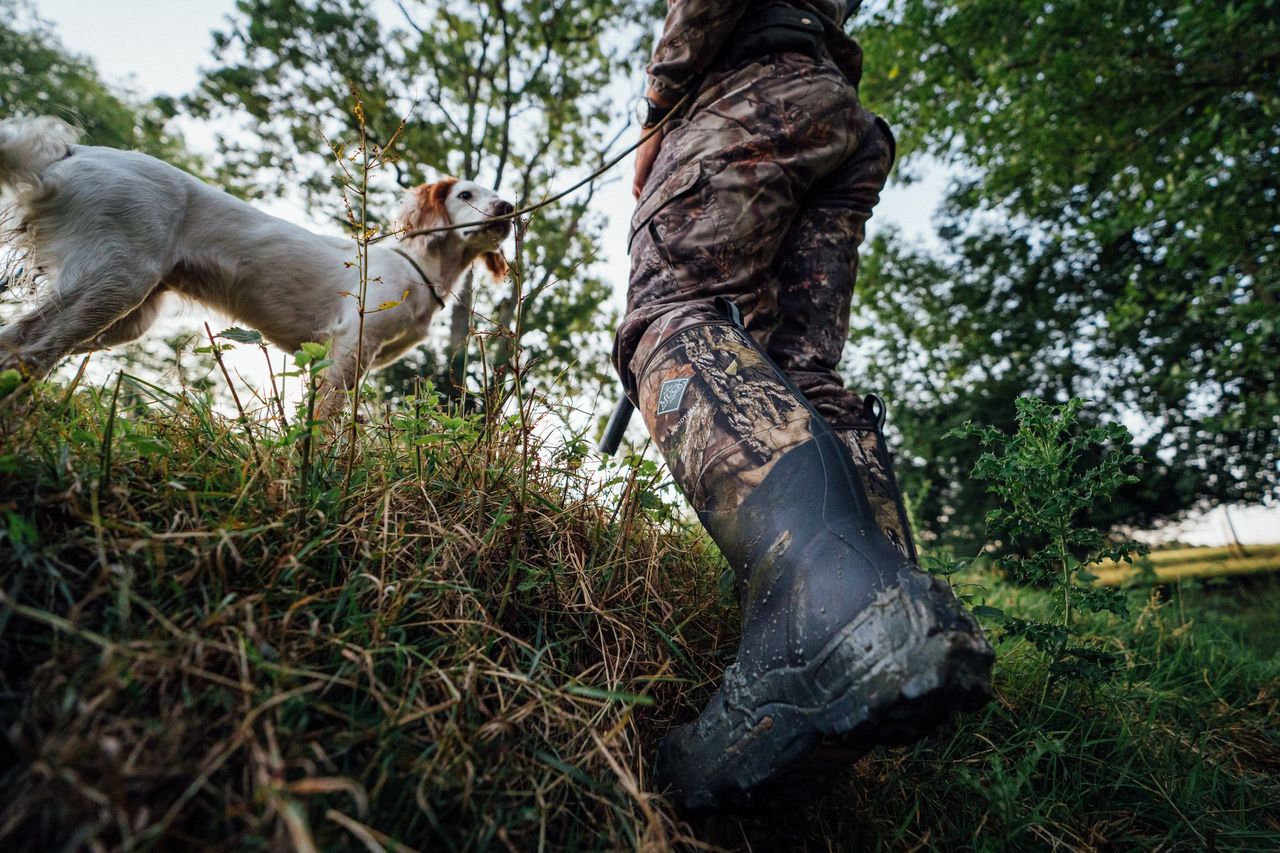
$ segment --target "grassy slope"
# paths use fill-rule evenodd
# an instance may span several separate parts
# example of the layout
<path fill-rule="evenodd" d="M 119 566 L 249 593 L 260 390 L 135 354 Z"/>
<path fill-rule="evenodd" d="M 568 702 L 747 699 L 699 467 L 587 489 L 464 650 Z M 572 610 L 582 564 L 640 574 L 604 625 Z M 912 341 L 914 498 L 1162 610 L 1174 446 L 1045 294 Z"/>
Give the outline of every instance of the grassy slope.
<path fill-rule="evenodd" d="M 323 441 L 304 473 L 300 446 L 258 422 L 252 446 L 243 426 L 221 420 L 196 401 L 124 382 L 112 418 L 111 390 L 0 401 L 0 819 L 0 848 L 33 850 L 73 842 L 125 847 L 253 849 L 279 843 L 336 850 L 398 841 L 420 849 L 663 849 L 693 840 L 759 849 L 951 848 L 1280 847 L 1280 582 L 1267 577 L 1173 591 L 1166 599 L 1135 592 L 1133 623 L 1095 622 L 1130 662 L 1119 680 L 1096 690 L 1047 686 L 1041 665 L 1022 645 L 1006 644 L 997 669 L 998 701 L 986 712 L 914 749 L 874 754 L 822 803 L 804 812 L 684 824 L 645 785 L 654 742 L 673 719 L 688 718 L 711 692 L 734 643 L 734 614 L 724 603 L 718 559 L 654 497 L 655 470 L 622 468 L 607 488 L 583 477 L 579 445 L 533 454 L 519 425 L 446 418 L 427 400 L 362 428 L 348 479 L 346 438 Z M 971 575 L 967 590 L 1004 609 L 1043 612 L 1051 605 L 1039 594 Z"/>

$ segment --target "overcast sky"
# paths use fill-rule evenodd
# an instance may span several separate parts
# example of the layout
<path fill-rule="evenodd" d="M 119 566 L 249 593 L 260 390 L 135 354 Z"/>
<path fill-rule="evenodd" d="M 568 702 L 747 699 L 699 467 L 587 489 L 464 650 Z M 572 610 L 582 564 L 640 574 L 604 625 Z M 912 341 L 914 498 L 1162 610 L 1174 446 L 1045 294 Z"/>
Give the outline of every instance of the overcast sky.
<path fill-rule="evenodd" d="M 200 77 L 200 68 L 210 64 L 212 34 L 234 10 L 234 0 L 115 0 L 93 3 L 82 0 L 35 0 L 39 14 L 52 22 L 68 49 L 91 57 L 107 80 L 147 97 L 159 94 L 181 95 L 193 89 Z M 921 169 L 920 179 L 906 187 L 891 183 L 867 228 L 870 234 L 891 223 L 918 240 L 934 243 L 930 221 L 946 183 L 946 172 L 940 168 Z M 616 181 L 597 195 L 596 206 L 610 221 L 601 249 L 605 273 L 615 285 L 615 296 L 619 305 L 626 283 L 625 231 L 632 203 L 628 180 Z M 1233 508 L 1229 514 L 1241 539 L 1246 542 L 1280 542 L 1280 507 L 1264 508 Z M 1229 535 L 1225 510 L 1220 509 L 1182 526 L 1179 534 L 1184 540 L 1207 544 L 1225 544 Z M 212 131 L 189 122 L 181 125 L 189 143 L 195 150 L 212 154 Z M 276 215 L 305 220 L 305 214 L 295 205 L 280 203 L 268 206 Z M 643 75 L 637 70 L 634 89 L 639 92 Z M 628 160 L 619 167 L 629 176 L 631 164 Z"/>

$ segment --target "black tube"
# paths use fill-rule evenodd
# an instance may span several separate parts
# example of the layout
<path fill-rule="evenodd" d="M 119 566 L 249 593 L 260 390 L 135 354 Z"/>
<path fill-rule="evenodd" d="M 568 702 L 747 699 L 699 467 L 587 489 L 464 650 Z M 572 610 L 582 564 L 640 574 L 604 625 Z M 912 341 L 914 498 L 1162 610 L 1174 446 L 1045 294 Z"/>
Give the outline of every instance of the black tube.
<path fill-rule="evenodd" d="M 634 409 L 634 404 L 624 395 L 619 401 L 610 417 L 598 447 L 601 453 L 611 456 L 618 450 Z"/>

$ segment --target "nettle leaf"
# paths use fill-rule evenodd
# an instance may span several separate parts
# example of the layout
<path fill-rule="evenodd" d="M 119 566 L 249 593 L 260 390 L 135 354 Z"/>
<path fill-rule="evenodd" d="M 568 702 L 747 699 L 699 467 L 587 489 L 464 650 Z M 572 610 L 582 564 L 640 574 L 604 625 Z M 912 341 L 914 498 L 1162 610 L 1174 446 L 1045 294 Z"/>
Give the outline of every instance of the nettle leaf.
<path fill-rule="evenodd" d="M 1128 601 L 1124 591 L 1116 588 L 1092 586 L 1094 587 L 1074 587 L 1071 591 L 1073 601 L 1080 607 L 1094 613 L 1108 612 L 1126 619 L 1129 614 Z"/>
<path fill-rule="evenodd" d="M 944 577 L 949 577 L 962 571 L 969 567 L 973 563 L 971 559 L 926 554 L 921 556 L 921 565 L 928 573 Z"/>
<path fill-rule="evenodd" d="M 261 345 L 264 341 L 262 334 L 256 330 L 248 330 L 236 327 L 231 327 L 218 333 L 216 337 L 225 339 L 242 344 Z"/>

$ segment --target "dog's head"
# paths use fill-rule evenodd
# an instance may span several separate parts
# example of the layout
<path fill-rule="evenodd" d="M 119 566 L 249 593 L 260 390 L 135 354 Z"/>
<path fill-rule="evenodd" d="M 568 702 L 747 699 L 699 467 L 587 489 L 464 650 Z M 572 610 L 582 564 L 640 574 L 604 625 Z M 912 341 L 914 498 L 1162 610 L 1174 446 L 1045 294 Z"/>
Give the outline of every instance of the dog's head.
<path fill-rule="evenodd" d="M 471 181 L 447 178 L 434 183 L 420 185 L 409 192 L 399 222 L 399 228 L 409 231 L 459 225 L 468 226 L 437 235 L 461 242 L 469 262 L 478 256 L 497 280 L 508 274 L 507 262 L 497 248 L 511 231 L 511 219 L 494 219 L 510 215 L 515 207 L 491 190 Z"/>

